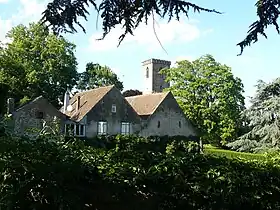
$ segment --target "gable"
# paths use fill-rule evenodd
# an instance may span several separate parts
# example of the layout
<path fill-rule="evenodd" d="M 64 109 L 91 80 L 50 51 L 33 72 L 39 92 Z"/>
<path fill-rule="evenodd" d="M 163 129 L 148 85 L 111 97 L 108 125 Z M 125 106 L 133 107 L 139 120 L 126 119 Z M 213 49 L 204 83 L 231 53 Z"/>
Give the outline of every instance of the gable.
<path fill-rule="evenodd" d="M 164 111 L 166 109 L 172 110 L 172 111 L 176 112 L 181 115 L 182 118 L 188 122 L 188 123 L 192 128 L 195 133 L 198 134 L 198 132 L 194 125 L 192 123 L 187 117 L 183 111 L 175 98 L 171 92 L 169 92 L 169 93 L 159 106 L 158 108 L 150 118 L 151 118 L 157 114 L 159 113 L 157 112 Z"/>
<path fill-rule="evenodd" d="M 114 87 L 103 97 L 87 115 L 87 119 L 88 121 L 95 120 L 93 121 L 109 119 L 114 120 L 128 120 L 131 122 L 139 123 L 140 122 L 140 118 L 133 108 L 127 101 L 118 89 Z M 112 106 L 115 105 L 116 107 L 116 113 L 112 113 Z"/>
<path fill-rule="evenodd" d="M 162 93 L 158 93 L 139 95 L 125 98 L 128 102 L 133 108 L 139 116 L 149 116 L 153 114 L 156 110 L 157 108 L 166 97 L 169 93 L 170 92 L 166 92 Z"/>
<path fill-rule="evenodd" d="M 22 112 L 28 112 L 32 110 L 33 109 L 37 110 L 40 112 L 42 112 L 50 114 L 53 116 L 56 116 L 60 118 L 61 119 L 66 119 L 67 116 L 62 113 L 58 110 L 50 103 L 49 104 L 48 100 L 41 96 L 39 96 L 32 101 L 22 106 L 14 111 L 13 114 L 15 116 Z"/>
<path fill-rule="evenodd" d="M 106 87 L 102 87 L 82 92 L 76 94 L 70 99 L 69 104 L 72 108 L 72 111 L 66 111 L 65 113 L 71 120 L 78 121 L 82 120 L 88 113 L 89 112 L 103 99 L 106 94 L 114 88 L 114 86 L 104 86 Z M 77 105 L 78 97 L 80 97 L 80 106 L 78 109 Z M 63 111 L 63 107 L 59 110 Z"/>

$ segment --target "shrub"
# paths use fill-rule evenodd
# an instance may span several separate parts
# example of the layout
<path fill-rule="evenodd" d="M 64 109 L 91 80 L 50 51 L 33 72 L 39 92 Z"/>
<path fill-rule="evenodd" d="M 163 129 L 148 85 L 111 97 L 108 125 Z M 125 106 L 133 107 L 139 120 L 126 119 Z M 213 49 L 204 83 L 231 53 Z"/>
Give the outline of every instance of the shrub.
<path fill-rule="evenodd" d="M 161 142 L 159 138 L 152 138 L 148 139 L 131 136 L 101 137 L 94 141 L 48 136 L 41 137 L 35 141 L 24 138 L 6 137 L 0 137 L 0 168 L 1 172 L 0 183 L 0 209 L 79 209 L 94 209 L 103 210 L 120 209 L 125 210 L 136 209 L 167 209 L 211 209 L 280 209 L 279 197 L 280 175 L 280 158 L 276 155 L 268 156 L 262 161 L 231 159 L 199 154 L 196 150 L 197 143 L 181 140 L 166 139 Z"/>

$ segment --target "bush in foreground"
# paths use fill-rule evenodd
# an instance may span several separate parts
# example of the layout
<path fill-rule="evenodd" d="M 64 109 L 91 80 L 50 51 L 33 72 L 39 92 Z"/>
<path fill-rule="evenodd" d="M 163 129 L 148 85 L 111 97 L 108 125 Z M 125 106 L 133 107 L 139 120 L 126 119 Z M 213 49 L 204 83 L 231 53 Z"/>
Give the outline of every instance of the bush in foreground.
<path fill-rule="evenodd" d="M 1 171 L 0 194 L 0 209 L 93 209 L 104 210 L 120 209 L 124 210 L 137 209 L 234 209 L 280 209 L 279 197 L 280 175 L 278 159 L 269 157 L 262 162 L 231 159 L 216 157 L 209 155 L 202 155 L 196 152 L 196 144 L 184 141 L 171 141 L 158 147 L 154 147 L 157 140 L 140 138 L 134 136 L 128 137 L 119 136 L 111 140 L 111 146 L 106 143 L 102 146 L 87 146 L 84 141 L 69 138 L 51 137 L 46 136 L 34 141 L 22 138 L 0 137 L 0 165 Z"/>

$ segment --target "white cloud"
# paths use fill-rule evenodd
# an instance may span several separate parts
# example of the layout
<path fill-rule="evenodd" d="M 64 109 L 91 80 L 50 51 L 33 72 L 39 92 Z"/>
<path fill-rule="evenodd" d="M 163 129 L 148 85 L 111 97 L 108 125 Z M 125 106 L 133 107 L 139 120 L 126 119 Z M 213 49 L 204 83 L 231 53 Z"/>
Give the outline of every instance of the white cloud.
<path fill-rule="evenodd" d="M 9 0 L 0 0 L 0 4 L 8 3 Z"/>
<path fill-rule="evenodd" d="M 154 24 L 156 33 L 159 39 L 163 46 L 171 43 L 188 42 L 192 41 L 196 39 L 200 36 L 200 32 L 196 25 L 192 21 L 184 22 L 182 18 L 181 22 L 173 20 L 168 23 L 166 22 L 157 22 Z M 134 36 L 128 35 L 123 41 L 120 46 L 123 46 L 129 43 L 138 44 L 142 46 L 146 46 L 150 52 L 161 48 L 160 44 L 157 39 L 154 32 L 153 27 L 153 22 L 151 17 L 147 25 L 143 24 L 138 27 L 134 32 Z M 114 29 L 108 34 L 104 40 L 97 41 L 96 39 L 101 38 L 102 33 L 97 33 L 92 35 L 89 40 L 90 46 L 90 50 L 95 51 L 105 51 L 117 49 L 118 41 L 119 36 L 122 34 L 123 30 L 119 27 Z"/>
<path fill-rule="evenodd" d="M 206 36 L 214 32 L 214 29 L 210 28 L 211 29 L 208 29 L 204 31 L 203 32 L 203 36 Z"/>
<path fill-rule="evenodd" d="M 6 43 L 8 41 L 5 36 L 6 36 L 6 34 L 12 27 L 12 20 L 2 20 L 0 16 L 0 41 L 3 41 L 1 42 Z"/>
<path fill-rule="evenodd" d="M 11 18 L 7 19 L 1 19 L 1 15 L 0 18 L 0 41 L 4 42 L 4 43 L 8 41 L 5 37 L 7 32 L 13 28 L 11 27 L 13 27 L 19 24 L 23 24 L 26 25 L 31 22 L 38 21 L 41 17 L 42 13 L 46 7 L 47 4 L 50 0 L 39 1 L 35 0 L 20 0 L 19 9 L 18 7 L 17 11 Z M 0 0 L 0 2 L 4 0 Z"/>

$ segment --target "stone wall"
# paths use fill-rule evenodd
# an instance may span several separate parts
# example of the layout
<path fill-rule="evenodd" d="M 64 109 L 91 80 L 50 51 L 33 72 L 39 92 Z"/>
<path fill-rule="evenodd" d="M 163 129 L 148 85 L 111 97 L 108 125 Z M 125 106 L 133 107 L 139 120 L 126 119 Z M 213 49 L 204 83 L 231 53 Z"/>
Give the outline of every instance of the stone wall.
<path fill-rule="evenodd" d="M 42 129 L 46 125 L 51 126 L 53 130 L 55 130 L 58 132 L 62 132 L 64 128 L 64 124 L 65 120 L 63 114 L 61 113 L 54 107 L 50 104 L 43 98 L 39 98 L 30 103 L 23 107 L 17 110 L 13 114 L 14 126 L 14 130 L 15 134 L 20 135 L 26 135 L 32 137 L 37 136 Z"/>
<path fill-rule="evenodd" d="M 130 105 L 122 95 L 120 91 L 114 88 L 108 92 L 100 102 L 87 114 L 86 119 L 87 123 L 86 124 L 86 136 L 91 137 L 96 136 L 98 131 L 98 121 L 106 121 L 108 126 L 108 135 L 115 135 L 121 133 L 121 122 L 127 122 L 131 123 L 130 129 L 131 133 L 135 133 L 139 132 L 141 125 L 141 119 Z M 116 105 L 116 111 L 114 114 L 112 111 L 112 105 Z"/>
<path fill-rule="evenodd" d="M 147 121 L 142 124 L 143 128 L 139 134 L 145 137 L 152 136 L 166 136 L 164 135 L 173 136 L 197 136 L 196 132 L 194 128 L 190 122 L 185 116 L 172 94 L 168 94 L 165 99 L 153 114 Z"/>

